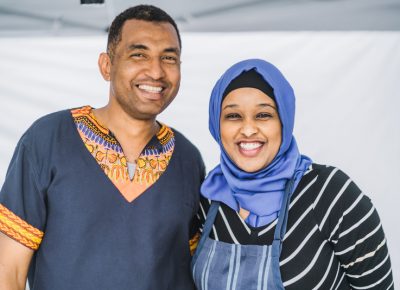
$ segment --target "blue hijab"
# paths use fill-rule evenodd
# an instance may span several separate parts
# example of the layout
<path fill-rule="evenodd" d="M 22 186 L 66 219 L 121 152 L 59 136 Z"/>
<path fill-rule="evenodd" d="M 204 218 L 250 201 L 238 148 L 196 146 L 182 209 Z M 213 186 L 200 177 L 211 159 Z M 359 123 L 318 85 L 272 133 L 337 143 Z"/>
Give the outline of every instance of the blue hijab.
<path fill-rule="evenodd" d="M 211 94 L 209 106 L 209 129 L 214 139 L 218 142 L 221 151 L 220 162 L 208 175 L 201 187 L 201 192 L 203 196 L 209 199 L 222 202 L 237 212 L 241 208 L 247 209 L 250 213 L 246 221 L 250 226 L 257 227 L 265 225 L 277 218 L 280 210 L 286 183 L 294 177 L 294 188 L 295 188 L 312 161 L 307 157 L 299 153 L 293 133 L 295 110 L 295 96 L 292 88 L 280 71 L 273 65 L 263 60 L 255 59 L 249 59 L 235 64 L 226 71 L 216 83 Z M 220 138 L 220 117 L 224 91 L 232 80 L 243 72 L 253 69 L 257 71 L 273 89 L 275 98 L 282 127 L 282 143 L 276 156 L 268 166 L 256 172 L 249 173 L 242 170 L 234 164 L 225 151 Z"/>

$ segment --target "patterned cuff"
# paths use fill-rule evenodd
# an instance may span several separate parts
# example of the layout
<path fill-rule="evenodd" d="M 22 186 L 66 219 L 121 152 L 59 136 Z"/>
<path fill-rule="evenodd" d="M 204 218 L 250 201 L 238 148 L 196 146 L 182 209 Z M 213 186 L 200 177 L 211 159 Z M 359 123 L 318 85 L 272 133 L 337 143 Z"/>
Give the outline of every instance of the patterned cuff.
<path fill-rule="evenodd" d="M 37 250 L 42 240 L 44 233 L 36 228 L 30 225 L 26 222 L 17 216 L 7 208 L 0 204 L 0 231 L 16 241 L 33 250 Z"/>
<path fill-rule="evenodd" d="M 189 242 L 190 252 L 193 257 L 195 251 L 197 247 L 201 236 L 200 232 L 198 232 L 192 237 L 192 240 L 191 238 Z"/>

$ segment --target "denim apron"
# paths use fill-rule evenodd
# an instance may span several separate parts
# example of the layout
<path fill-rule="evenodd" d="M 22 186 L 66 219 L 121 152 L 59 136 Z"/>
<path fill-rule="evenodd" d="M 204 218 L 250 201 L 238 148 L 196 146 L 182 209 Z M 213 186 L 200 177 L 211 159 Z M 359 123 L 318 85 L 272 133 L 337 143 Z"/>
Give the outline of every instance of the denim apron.
<path fill-rule="evenodd" d="M 294 180 L 293 179 L 286 185 L 285 192 L 274 235 L 274 239 L 272 245 L 248 245 L 232 244 L 218 241 L 208 238 L 220 205 L 219 202 L 213 201 L 208 212 L 200 241 L 194 256 L 193 256 L 191 268 L 195 284 L 198 290 L 280 290 L 284 288 L 280 273 L 279 260 L 282 247 L 282 242 L 286 229 L 290 198 Z"/>

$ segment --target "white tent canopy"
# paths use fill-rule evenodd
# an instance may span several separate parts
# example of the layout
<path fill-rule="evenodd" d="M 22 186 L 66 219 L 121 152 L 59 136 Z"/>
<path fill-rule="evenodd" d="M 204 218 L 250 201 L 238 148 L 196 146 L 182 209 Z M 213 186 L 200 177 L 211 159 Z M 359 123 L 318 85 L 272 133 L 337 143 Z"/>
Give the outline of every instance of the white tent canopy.
<path fill-rule="evenodd" d="M 234 0 L 221 0 L 217 1 L 209 0 L 196 1 L 164 0 L 146 1 L 146 3 L 158 6 L 170 13 L 178 23 L 181 31 L 207 31 L 211 32 L 234 31 L 283 31 L 316 30 L 343 31 L 366 30 L 393 31 L 400 30 L 400 0 Z M 127 7 L 143 3 L 142 1 L 124 0 L 107 0 L 101 5 L 80 5 L 80 1 L 26 0 L 1 0 L 0 5 L 0 36 L 77 35 L 98 35 L 104 33 L 114 17 Z"/>

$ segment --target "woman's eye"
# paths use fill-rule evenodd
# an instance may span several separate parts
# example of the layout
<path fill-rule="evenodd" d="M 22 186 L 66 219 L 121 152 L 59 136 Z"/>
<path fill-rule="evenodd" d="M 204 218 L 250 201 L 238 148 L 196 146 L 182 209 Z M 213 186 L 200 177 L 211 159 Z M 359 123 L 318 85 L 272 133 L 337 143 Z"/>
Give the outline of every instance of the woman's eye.
<path fill-rule="evenodd" d="M 226 115 L 225 118 L 225 119 L 232 120 L 236 120 L 241 118 L 241 116 L 239 114 L 235 113 L 230 113 Z"/>
<path fill-rule="evenodd" d="M 257 114 L 257 119 L 267 119 L 272 117 L 273 116 L 269 113 L 264 113 L 266 112 Z"/>

